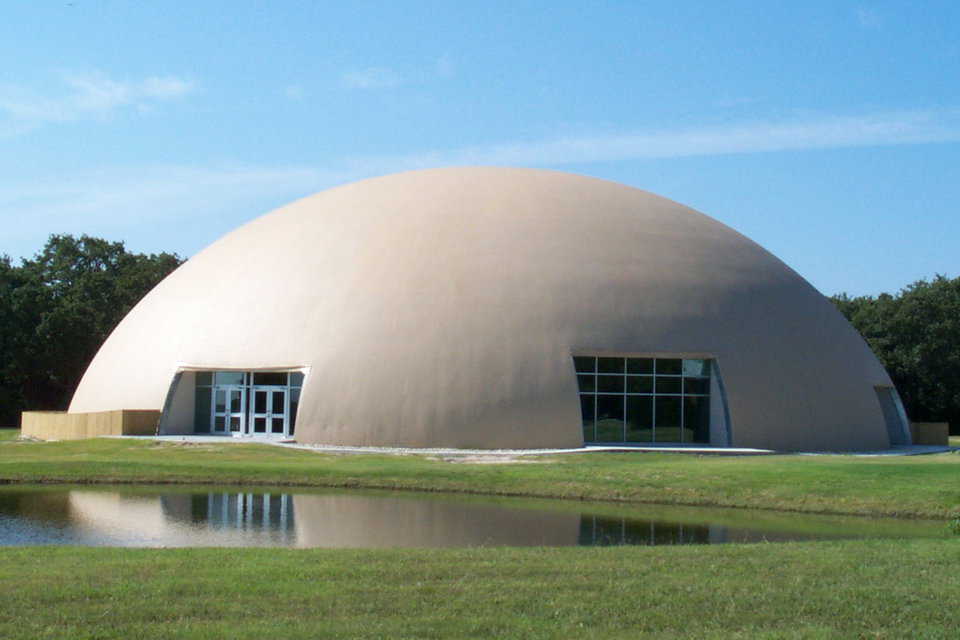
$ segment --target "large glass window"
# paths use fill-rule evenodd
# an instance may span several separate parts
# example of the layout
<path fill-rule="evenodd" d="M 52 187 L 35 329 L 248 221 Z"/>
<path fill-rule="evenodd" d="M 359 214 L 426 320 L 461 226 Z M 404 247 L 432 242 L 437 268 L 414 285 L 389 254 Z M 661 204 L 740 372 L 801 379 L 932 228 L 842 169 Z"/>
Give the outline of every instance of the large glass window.
<path fill-rule="evenodd" d="M 711 361 L 707 359 L 589 356 L 577 355 L 574 360 L 580 396 L 584 441 L 590 443 L 656 443 L 709 444 L 710 375 Z"/>

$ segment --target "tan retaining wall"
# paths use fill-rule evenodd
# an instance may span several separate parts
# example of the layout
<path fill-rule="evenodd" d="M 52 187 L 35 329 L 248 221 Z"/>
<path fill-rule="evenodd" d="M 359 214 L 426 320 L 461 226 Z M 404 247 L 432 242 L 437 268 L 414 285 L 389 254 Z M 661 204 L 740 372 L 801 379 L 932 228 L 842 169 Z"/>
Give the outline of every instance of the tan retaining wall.
<path fill-rule="evenodd" d="M 46 440 L 59 440 L 80 439 L 108 435 L 155 435 L 161 411 L 151 410 L 116 410 L 111 411 L 83 413 L 49 412 L 31 411 L 22 413 L 22 436 Z"/>
<path fill-rule="evenodd" d="M 912 443 L 916 445 L 936 445 L 947 446 L 949 443 L 949 425 L 945 422 L 938 422 L 934 423 L 911 423 L 911 427 Z"/>

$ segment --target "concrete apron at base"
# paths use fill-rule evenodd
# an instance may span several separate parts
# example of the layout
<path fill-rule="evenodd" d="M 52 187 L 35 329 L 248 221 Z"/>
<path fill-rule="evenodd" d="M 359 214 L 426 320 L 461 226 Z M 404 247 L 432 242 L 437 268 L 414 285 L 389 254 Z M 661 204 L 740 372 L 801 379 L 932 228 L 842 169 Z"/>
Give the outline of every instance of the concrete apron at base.
<path fill-rule="evenodd" d="M 534 456 L 589 453 L 680 453 L 698 455 L 724 455 L 729 456 L 752 455 L 814 455 L 877 456 L 898 456 L 940 453 L 951 451 L 951 447 L 914 445 L 894 447 L 890 449 L 865 452 L 785 452 L 763 449 L 711 447 L 649 447 L 627 446 L 590 446 L 562 449 L 475 449 L 375 447 L 300 444 L 293 440 L 283 440 L 271 438 L 236 437 L 203 435 L 166 435 L 162 436 L 113 436 L 118 437 L 131 437 L 169 442 L 224 444 L 265 444 L 322 453 L 386 455 L 499 456 Z"/>

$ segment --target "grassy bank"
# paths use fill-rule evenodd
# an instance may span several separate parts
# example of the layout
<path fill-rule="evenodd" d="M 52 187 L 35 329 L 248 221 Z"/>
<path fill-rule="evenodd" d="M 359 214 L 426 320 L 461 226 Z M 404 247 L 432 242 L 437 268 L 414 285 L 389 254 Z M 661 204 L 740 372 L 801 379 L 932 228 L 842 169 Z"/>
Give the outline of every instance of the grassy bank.
<path fill-rule="evenodd" d="M 0 636 L 7 638 L 365 638 L 522 637 L 526 638 L 747 637 L 806 638 L 860 637 L 883 638 L 953 638 L 960 625 L 959 543 L 955 541 L 871 541 L 861 542 L 636 548 L 411 550 L 368 551 L 233 549 L 148 550 L 80 548 L 0 549 Z"/>
<path fill-rule="evenodd" d="M 911 457 L 858 458 L 835 456 L 702 457 L 672 454 L 603 454 L 565 455 L 508 464 L 455 463 L 418 456 L 336 455 L 250 444 L 183 444 L 111 439 L 49 443 L 0 442 L 0 482 L 257 484 L 401 489 L 671 504 L 727 506 L 825 513 L 945 518 L 960 511 L 960 457 L 957 453 Z"/>

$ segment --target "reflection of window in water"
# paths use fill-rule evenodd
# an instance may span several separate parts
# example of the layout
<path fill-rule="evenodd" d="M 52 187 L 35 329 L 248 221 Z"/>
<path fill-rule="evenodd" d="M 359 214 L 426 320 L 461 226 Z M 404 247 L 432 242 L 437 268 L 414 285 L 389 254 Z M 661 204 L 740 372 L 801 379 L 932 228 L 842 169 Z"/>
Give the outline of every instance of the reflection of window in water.
<path fill-rule="evenodd" d="M 212 526 L 245 529 L 267 529 L 283 531 L 291 530 L 293 526 L 293 510 L 292 499 L 289 494 L 220 493 L 209 493 L 208 521 Z"/>
<path fill-rule="evenodd" d="M 206 494 L 165 495 L 160 498 L 164 513 L 169 519 L 196 524 L 206 523 L 211 528 L 273 531 L 280 532 L 292 532 L 294 524 L 293 503 L 292 496 L 287 494 L 231 493 L 219 492 L 213 492 Z"/>
<path fill-rule="evenodd" d="M 583 546 L 642 545 L 702 544 L 711 542 L 710 527 L 702 525 L 687 525 L 586 515 L 581 514 L 579 544 Z"/>

